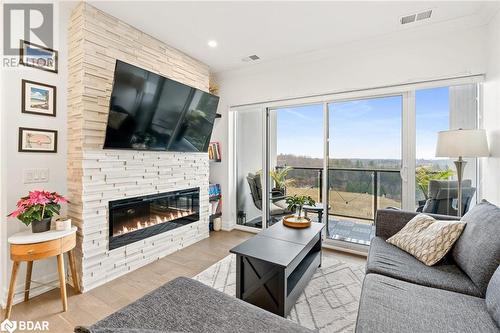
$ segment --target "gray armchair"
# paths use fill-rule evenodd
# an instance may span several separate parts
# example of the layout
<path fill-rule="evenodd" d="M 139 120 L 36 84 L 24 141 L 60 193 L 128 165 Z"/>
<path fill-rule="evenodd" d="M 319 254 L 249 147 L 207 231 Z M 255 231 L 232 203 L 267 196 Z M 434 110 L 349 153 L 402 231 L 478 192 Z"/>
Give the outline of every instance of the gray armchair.
<path fill-rule="evenodd" d="M 428 190 L 428 199 L 426 200 L 424 205 L 420 206 L 417 210 L 419 212 L 436 214 L 457 216 L 457 212 L 456 201 L 458 197 L 458 181 L 436 180 L 430 180 Z M 476 188 L 472 187 L 472 183 L 470 179 L 462 181 L 462 205 L 463 207 L 462 216 L 468 211 L 472 198 L 475 194 Z"/>
<path fill-rule="evenodd" d="M 288 206 L 285 201 L 286 197 L 279 191 L 271 191 L 271 195 L 270 214 L 273 217 L 278 217 L 290 214 L 292 213 L 287 209 Z M 260 174 L 255 174 L 249 173 L 247 177 L 247 181 L 250 187 L 253 202 L 256 207 L 260 210 L 262 210 L 262 187 L 261 178 Z"/>

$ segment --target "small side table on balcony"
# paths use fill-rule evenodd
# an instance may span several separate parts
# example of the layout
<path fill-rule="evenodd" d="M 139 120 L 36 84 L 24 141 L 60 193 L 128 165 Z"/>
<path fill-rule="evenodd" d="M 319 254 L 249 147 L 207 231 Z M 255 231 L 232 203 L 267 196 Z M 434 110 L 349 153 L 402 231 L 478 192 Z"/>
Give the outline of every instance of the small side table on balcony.
<path fill-rule="evenodd" d="M 323 211 L 323 204 L 321 203 L 317 203 L 314 205 L 304 205 L 303 208 L 306 218 L 308 213 L 316 213 L 318 216 L 318 222 L 322 223 Z"/>
<path fill-rule="evenodd" d="M 17 275 L 19 267 L 21 261 L 27 261 L 26 281 L 24 293 L 24 301 L 29 300 L 29 292 L 31 284 L 31 275 L 34 260 L 39 260 L 56 256 L 57 258 L 61 296 L 63 307 L 63 311 L 67 311 L 67 303 L 65 273 L 63 254 L 67 252 L 74 286 L 76 293 L 80 291 L 73 250 L 76 244 L 76 232 L 77 228 L 73 225 L 72 229 L 65 231 L 58 231 L 52 230 L 40 233 L 34 233 L 27 231 L 14 234 L 7 239 L 10 246 L 10 256 L 13 263 L 12 272 L 9 289 L 5 316 L 6 320 L 10 317 Z"/>

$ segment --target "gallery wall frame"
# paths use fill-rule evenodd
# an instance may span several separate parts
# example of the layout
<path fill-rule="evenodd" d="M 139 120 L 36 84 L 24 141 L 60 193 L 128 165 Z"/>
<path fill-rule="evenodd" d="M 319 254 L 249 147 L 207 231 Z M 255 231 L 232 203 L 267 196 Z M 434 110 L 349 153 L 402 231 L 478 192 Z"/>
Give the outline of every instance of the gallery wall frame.
<path fill-rule="evenodd" d="M 50 72 L 58 73 L 58 51 L 24 40 L 20 40 L 20 57 L 19 61 L 21 65 L 31 67 Z"/>
<path fill-rule="evenodd" d="M 22 79 L 22 107 L 21 112 L 23 113 L 47 116 L 56 117 L 56 112 L 57 90 L 56 86 L 38 82 L 26 80 Z"/>
<path fill-rule="evenodd" d="M 57 153 L 57 149 L 58 133 L 56 130 L 33 128 L 19 127 L 18 150 L 20 152 L 25 152 L 48 153 Z"/>

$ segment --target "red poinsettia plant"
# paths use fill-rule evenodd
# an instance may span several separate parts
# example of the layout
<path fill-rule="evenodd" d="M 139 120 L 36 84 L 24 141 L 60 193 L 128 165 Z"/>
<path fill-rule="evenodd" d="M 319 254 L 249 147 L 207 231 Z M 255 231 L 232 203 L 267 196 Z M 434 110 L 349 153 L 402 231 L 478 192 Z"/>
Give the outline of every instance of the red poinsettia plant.
<path fill-rule="evenodd" d="M 46 218 L 50 218 L 55 215 L 59 215 L 62 203 L 68 203 L 67 199 L 56 192 L 50 192 L 41 190 L 29 191 L 28 196 L 22 198 L 18 201 L 16 210 L 9 214 L 8 217 L 13 217 L 18 219 L 27 226 L 36 221 L 40 221 Z"/>

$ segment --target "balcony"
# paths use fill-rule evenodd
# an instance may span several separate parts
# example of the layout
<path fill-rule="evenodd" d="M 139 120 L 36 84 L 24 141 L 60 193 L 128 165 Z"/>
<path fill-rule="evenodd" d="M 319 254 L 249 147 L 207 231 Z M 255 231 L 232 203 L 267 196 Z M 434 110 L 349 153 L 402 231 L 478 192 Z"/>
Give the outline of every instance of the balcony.
<path fill-rule="evenodd" d="M 327 226 L 327 238 L 365 245 L 369 245 L 375 231 L 374 220 L 376 210 L 380 208 L 392 207 L 401 208 L 401 182 L 399 170 L 390 169 L 346 168 L 329 168 L 328 191 L 328 200 L 329 204 Z M 285 195 L 309 195 L 317 202 L 322 202 L 323 169 L 316 167 L 292 167 L 286 178 L 292 180 L 292 185 L 287 186 Z M 314 221 L 318 221 L 318 214 L 308 213 L 308 217 Z"/>

